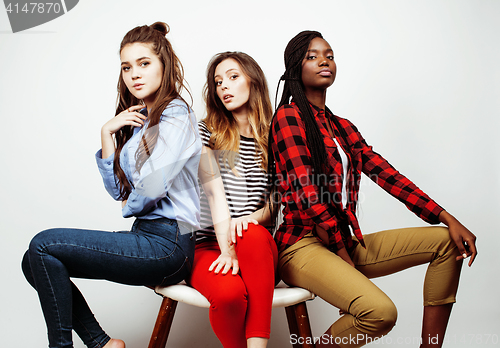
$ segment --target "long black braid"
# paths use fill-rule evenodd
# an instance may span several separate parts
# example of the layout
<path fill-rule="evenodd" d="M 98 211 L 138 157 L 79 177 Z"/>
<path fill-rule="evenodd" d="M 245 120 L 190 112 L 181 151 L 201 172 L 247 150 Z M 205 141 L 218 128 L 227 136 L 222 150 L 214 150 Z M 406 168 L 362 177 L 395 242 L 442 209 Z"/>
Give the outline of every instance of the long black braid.
<path fill-rule="evenodd" d="M 321 174 L 323 171 L 323 166 L 326 161 L 327 157 L 323 136 L 316 121 L 304 91 L 304 87 L 302 81 L 302 62 L 307 52 L 311 40 L 317 37 L 323 38 L 322 34 L 316 31 L 302 31 L 289 41 L 284 54 L 285 68 L 285 72 L 279 81 L 284 80 L 284 84 L 282 96 L 280 102 L 276 107 L 275 116 L 278 109 L 282 106 L 290 103 L 292 97 L 300 111 L 301 118 L 305 125 L 306 137 L 311 156 L 313 174 Z M 277 218 L 277 213 L 280 206 L 281 200 L 277 191 L 277 179 L 275 162 L 272 147 L 274 139 L 271 126 L 268 141 L 268 173 L 270 188 L 269 205 L 272 216 Z M 345 131 L 334 117 L 334 122 L 347 144 L 347 135 Z"/>
<path fill-rule="evenodd" d="M 301 113 L 301 118 L 305 125 L 307 140 L 311 154 L 312 165 L 315 173 L 321 173 L 323 165 L 327 157 L 322 135 L 316 121 L 304 91 L 304 87 L 301 79 L 302 71 L 302 62 L 307 52 L 311 40 L 317 37 L 323 38 L 320 32 L 314 31 L 303 31 L 294 37 L 288 44 L 284 52 L 285 62 L 285 72 L 281 78 L 285 81 L 284 85 L 282 97 L 280 102 L 276 109 L 282 106 L 290 103 L 290 98 L 293 98 Z"/>

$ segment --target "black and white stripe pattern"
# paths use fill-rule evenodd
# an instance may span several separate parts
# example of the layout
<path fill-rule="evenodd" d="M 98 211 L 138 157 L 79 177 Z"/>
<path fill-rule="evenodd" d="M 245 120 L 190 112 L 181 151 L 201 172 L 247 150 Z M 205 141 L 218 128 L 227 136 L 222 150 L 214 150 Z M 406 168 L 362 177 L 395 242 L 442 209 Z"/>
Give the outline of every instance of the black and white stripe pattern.
<path fill-rule="evenodd" d="M 251 214 L 264 206 L 267 184 L 266 172 L 261 167 L 262 160 L 260 156 L 260 152 L 257 152 L 254 139 L 240 136 L 240 141 L 239 152 L 235 164 L 237 175 L 232 171 L 228 163 L 225 166 L 222 161 L 222 154 L 219 159 L 219 163 L 220 171 L 224 185 L 226 200 L 230 210 L 230 214 L 232 218 L 236 218 Z M 209 204 L 202 188 L 201 189 L 201 228 L 197 233 L 197 242 L 211 240 L 215 240 L 215 237 Z M 209 141 L 211 134 L 206 125 L 202 120 L 199 124 L 199 130 L 203 146 L 210 147 Z"/>

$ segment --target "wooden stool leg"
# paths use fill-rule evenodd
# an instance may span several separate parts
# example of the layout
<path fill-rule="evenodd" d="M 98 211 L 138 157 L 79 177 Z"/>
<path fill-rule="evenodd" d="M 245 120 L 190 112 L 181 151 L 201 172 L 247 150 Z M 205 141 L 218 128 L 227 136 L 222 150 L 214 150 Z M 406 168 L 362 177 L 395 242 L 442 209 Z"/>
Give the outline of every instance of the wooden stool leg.
<path fill-rule="evenodd" d="M 148 348 L 165 348 L 171 326 L 177 305 L 177 301 L 171 299 L 167 297 L 164 297 L 160 308 L 150 341 Z"/>
<path fill-rule="evenodd" d="M 290 335 L 290 338 L 295 337 L 299 337 L 299 332 L 296 319 L 294 308 L 294 306 L 290 306 L 285 308 L 288 323 Z M 292 344 L 293 348 L 300 348 L 301 345 L 298 343 L 294 344 Z"/>
<path fill-rule="evenodd" d="M 295 305 L 291 306 L 285 308 L 290 331 L 290 335 L 296 335 L 295 337 L 299 338 L 304 343 L 299 345 L 299 342 L 293 345 L 293 348 L 315 348 L 308 316 L 306 304 L 304 301 Z"/>

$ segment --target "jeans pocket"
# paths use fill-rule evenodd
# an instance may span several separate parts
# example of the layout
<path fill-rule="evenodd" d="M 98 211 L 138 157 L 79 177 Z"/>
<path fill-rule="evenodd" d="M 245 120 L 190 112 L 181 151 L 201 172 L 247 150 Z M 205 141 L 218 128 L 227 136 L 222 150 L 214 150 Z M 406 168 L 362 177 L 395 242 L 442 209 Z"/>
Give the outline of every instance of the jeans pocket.
<path fill-rule="evenodd" d="M 162 282 L 158 285 L 162 286 L 166 286 L 176 284 L 187 278 L 187 277 L 191 271 L 191 262 L 190 262 L 188 257 L 185 257 L 183 262 L 179 269 L 177 270 L 173 273 L 163 278 Z"/>

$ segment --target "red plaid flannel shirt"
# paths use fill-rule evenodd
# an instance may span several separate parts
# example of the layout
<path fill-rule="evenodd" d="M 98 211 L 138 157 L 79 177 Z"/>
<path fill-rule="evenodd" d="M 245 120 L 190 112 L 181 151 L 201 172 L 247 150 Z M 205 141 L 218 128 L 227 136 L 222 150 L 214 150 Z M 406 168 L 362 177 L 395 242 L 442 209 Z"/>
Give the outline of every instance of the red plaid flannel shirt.
<path fill-rule="evenodd" d="M 350 231 L 347 236 L 341 232 L 340 224 L 348 223 L 357 239 L 364 245 L 363 239 L 355 213 L 360 183 L 354 181 L 351 169 L 348 176 L 347 189 L 348 197 L 346 207 L 342 207 L 341 196 L 343 170 L 338 150 L 326 127 L 327 118 L 336 117 L 347 134 L 347 143 L 345 143 L 334 123 L 330 122 L 336 138 L 349 158 L 349 165 L 354 162 L 358 165 L 354 169 L 358 174 L 362 172 L 390 194 L 405 204 L 408 208 L 425 221 L 432 224 L 439 223 L 438 216 L 443 209 L 407 178 L 401 174 L 369 146 L 353 124 L 347 120 L 336 116 L 328 112 L 326 118 L 324 111 L 311 105 L 313 113 L 317 121 L 324 140 L 327 153 L 327 162 L 324 166 L 328 183 L 322 194 L 313 176 L 310 152 L 306 142 L 305 126 L 299 115 L 299 108 L 293 103 L 280 107 L 272 121 L 273 151 L 276 164 L 276 171 L 278 178 L 278 190 L 282 198 L 284 221 L 275 234 L 278 250 L 282 251 L 296 242 L 313 229 L 315 224 L 328 231 L 330 247 L 335 250 L 354 247 L 354 243 Z"/>

